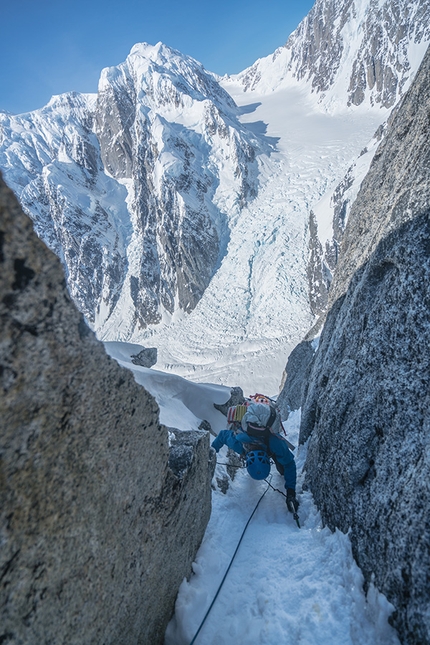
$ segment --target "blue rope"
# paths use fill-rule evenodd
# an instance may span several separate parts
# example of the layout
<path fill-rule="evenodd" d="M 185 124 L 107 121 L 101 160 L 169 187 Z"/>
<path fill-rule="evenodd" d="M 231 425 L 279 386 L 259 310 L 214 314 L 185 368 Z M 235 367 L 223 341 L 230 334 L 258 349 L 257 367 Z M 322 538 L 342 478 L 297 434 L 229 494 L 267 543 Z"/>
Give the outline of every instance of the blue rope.
<path fill-rule="evenodd" d="M 253 511 L 246 524 L 231 560 L 229 565 L 219 586 L 214 598 L 205 615 L 194 637 L 190 643 L 190 645 L 194 644 L 198 635 L 202 628 L 214 604 L 220 592 L 224 582 L 228 574 L 243 538 L 248 526 L 258 507 L 263 498 L 269 489 L 270 483 L 266 489 L 261 496 L 256 505 Z"/>

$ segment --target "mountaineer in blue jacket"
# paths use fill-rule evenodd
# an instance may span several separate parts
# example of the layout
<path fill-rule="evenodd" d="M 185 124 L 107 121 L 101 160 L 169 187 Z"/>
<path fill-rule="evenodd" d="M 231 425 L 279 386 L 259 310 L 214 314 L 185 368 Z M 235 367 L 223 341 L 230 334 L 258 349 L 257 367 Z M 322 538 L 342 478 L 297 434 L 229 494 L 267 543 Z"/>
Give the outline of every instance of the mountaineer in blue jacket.
<path fill-rule="evenodd" d="M 273 407 L 260 403 L 249 404 L 247 411 L 243 417 L 240 432 L 236 434 L 233 430 L 221 430 L 212 443 L 212 447 L 218 452 L 222 446 L 226 445 L 240 455 L 245 456 L 247 469 L 251 477 L 255 479 L 266 479 L 270 472 L 270 456 L 274 460 L 278 470 L 284 477 L 287 495 L 286 500 L 288 510 L 294 514 L 297 510 L 299 505 L 295 495 L 296 481 L 296 467 L 294 457 L 288 446 L 286 441 L 277 431 L 277 425 L 280 429 L 280 420 Z"/>

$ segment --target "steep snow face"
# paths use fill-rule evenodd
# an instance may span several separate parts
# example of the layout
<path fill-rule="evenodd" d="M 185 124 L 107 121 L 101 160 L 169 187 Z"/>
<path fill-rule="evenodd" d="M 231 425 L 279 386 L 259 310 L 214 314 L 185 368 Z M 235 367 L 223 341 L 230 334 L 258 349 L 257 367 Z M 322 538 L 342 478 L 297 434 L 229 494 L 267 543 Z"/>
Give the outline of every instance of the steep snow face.
<path fill-rule="evenodd" d="M 247 90 L 255 90 L 259 93 L 268 93 L 297 82 L 307 85 L 321 106 L 330 111 L 343 110 L 346 106 L 377 105 L 388 108 L 393 106 L 409 86 L 430 41 L 430 0 L 317 0 L 313 8 L 289 38 L 286 44 L 267 57 L 259 60 L 237 77 Z"/>
<path fill-rule="evenodd" d="M 102 71 L 98 96 L 65 95 L 55 98 L 44 109 L 20 116 L 0 115 L 0 162 L 10 186 L 17 192 L 24 207 L 35 220 L 38 233 L 63 259 L 67 267 L 70 290 L 88 319 L 100 331 L 113 313 L 115 320 L 128 321 L 121 328 L 121 334 L 131 334 L 136 328 L 159 322 L 165 312 L 171 314 L 176 310 L 191 311 L 196 305 L 224 254 L 229 235 L 229 221 L 257 192 L 256 155 L 270 147 L 239 123 L 235 103 L 210 73 L 205 72 L 199 63 L 161 44 L 154 47 L 142 44 L 135 46 L 124 64 Z"/>

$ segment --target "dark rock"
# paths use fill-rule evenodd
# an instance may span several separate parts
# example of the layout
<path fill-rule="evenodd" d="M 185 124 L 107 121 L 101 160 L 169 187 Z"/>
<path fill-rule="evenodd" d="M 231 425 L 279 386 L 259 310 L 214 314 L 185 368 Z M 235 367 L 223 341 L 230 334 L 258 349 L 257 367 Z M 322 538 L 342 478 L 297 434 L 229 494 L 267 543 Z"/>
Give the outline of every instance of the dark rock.
<path fill-rule="evenodd" d="M 199 430 L 202 430 L 208 432 L 214 436 L 216 436 L 216 434 L 212 428 L 210 422 L 206 420 L 202 420 L 199 426 L 198 425 Z"/>
<path fill-rule="evenodd" d="M 199 475 L 197 467 L 200 459 L 211 464 L 211 470 L 210 477 L 213 477 L 213 470 L 215 465 L 214 460 L 210 457 L 208 449 L 207 432 L 189 431 L 182 431 L 175 428 L 169 428 L 169 431 L 175 436 L 171 440 L 169 460 L 169 466 L 176 476 L 182 480 L 186 474 L 192 480 L 194 477 Z M 200 483 L 202 492 L 208 492 L 208 488 L 203 481 Z M 194 486 L 199 487 L 196 481 Z M 210 509 L 210 498 L 208 507 Z"/>
<path fill-rule="evenodd" d="M 227 473 L 231 481 L 233 481 L 239 469 L 243 467 L 243 463 L 240 456 L 234 451 L 228 448 L 227 455 L 227 460 L 228 464 L 227 469 Z"/>
<path fill-rule="evenodd" d="M 109 358 L 69 298 L 59 261 L 34 234 L 31 224 L 0 177 L 1 278 L 0 283 L 0 512 L 0 567 L 2 582 L 0 590 L 0 641 L 16 645 L 55 643 L 59 645 L 162 643 L 180 583 L 191 571 L 191 564 L 201 540 L 210 514 L 210 489 L 213 465 L 208 462 L 208 434 L 194 433 L 182 440 L 184 457 L 175 472 L 168 466 L 169 450 L 167 429 L 159 424 L 158 407 L 152 396 L 136 383 L 132 374 Z"/>
<path fill-rule="evenodd" d="M 232 387 L 230 390 L 231 395 L 229 400 L 223 404 L 214 404 L 214 407 L 226 416 L 229 408 L 233 406 L 239 405 L 245 402 L 245 399 L 243 394 L 243 390 L 239 387 Z"/>
<path fill-rule="evenodd" d="M 318 232 L 315 214 L 311 210 L 310 212 L 308 225 L 309 229 L 309 255 L 307 267 L 307 275 L 309 299 L 311 310 L 314 315 L 318 315 L 326 308 L 328 300 L 328 293 L 330 286 L 332 276 L 325 263 L 324 251 L 318 236 Z"/>
<path fill-rule="evenodd" d="M 150 368 L 157 363 L 157 348 L 144 348 L 136 355 L 131 355 L 132 363 L 146 368 Z"/>
<path fill-rule="evenodd" d="M 386 107 L 393 107 L 410 74 L 410 63 L 408 57 L 408 46 L 413 30 L 415 42 L 428 41 L 429 25 L 426 14 L 428 7 L 427 3 L 418 3 L 414 6 L 390 0 L 377 4 L 369 3 L 367 10 L 361 17 L 360 32 L 361 42 L 354 52 L 354 57 L 349 68 L 348 105 L 360 105 L 369 93 L 371 97 L 371 102 Z M 309 13 L 291 35 L 284 46 L 292 52 L 290 66 L 295 77 L 299 79 L 311 79 L 314 92 L 324 93 L 331 88 L 336 81 L 342 60 L 350 44 L 345 39 L 345 25 L 356 20 L 357 14 L 356 4 L 349 0 L 345 2 L 317 0 Z"/>
<path fill-rule="evenodd" d="M 285 383 L 277 399 L 276 404 L 280 411 L 282 419 L 287 419 L 291 411 L 297 410 L 302 407 L 305 393 L 309 379 L 310 368 L 315 354 L 314 345 L 312 341 L 304 340 L 290 353 L 285 371 Z"/>
<path fill-rule="evenodd" d="M 430 463 L 426 449 L 430 432 L 430 302 L 428 292 L 430 280 L 430 210 L 401 227 L 382 241 L 368 262 L 355 276 L 346 295 L 332 308 L 322 335 L 302 419 L 301 442 L 311 435 L 306 465 L 307 478 L 326 524 L 350 533 L 354 554 L 368 582 L 374 574 L 376 585 L 398 609 L 395 624 L 406 643 L 430 643 L 430 622 L 427 611 L 430 601 L 430 588 L 427 576 L 430 569 Z"/>

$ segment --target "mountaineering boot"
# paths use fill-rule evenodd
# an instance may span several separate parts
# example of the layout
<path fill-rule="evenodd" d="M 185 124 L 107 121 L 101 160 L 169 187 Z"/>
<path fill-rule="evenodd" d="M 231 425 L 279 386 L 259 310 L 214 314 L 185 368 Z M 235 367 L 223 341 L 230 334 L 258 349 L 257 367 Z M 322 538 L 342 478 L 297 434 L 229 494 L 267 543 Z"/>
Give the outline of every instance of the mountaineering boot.
<path fill-rule="evenodd" d="M 289 511 L 290 512 L 294 514 L 297 512 L 299 506 L 299 502 L 296 498 L 296 494 L 294 489 L 289 488 L 287 489 L 286 504 Z"/>

